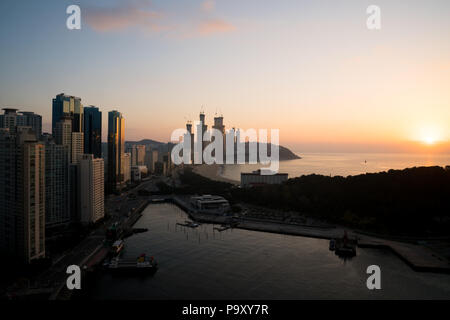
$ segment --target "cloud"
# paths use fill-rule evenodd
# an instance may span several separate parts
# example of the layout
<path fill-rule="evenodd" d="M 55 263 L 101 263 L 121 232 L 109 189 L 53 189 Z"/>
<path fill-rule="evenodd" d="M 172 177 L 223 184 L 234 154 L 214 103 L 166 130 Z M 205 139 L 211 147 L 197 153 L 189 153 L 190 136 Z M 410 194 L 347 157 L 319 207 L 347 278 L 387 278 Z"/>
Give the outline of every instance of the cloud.
<path fill-rule="evenodd" d="M 98 32 L 106 32 L 119 31 L 135 27 L 147 31 L 158 31 L 162 28 L 158 23 L 158 19 L 162 16 L 160 13 L 146 9 L 142 5 L 136 5 L 131 3 L 124 6 L 104 8 L 96 7 L 90 7 L 86 8 L 85 21 L 91 28 Z"/>
<path fill-rule="evenodd" d="M 167 15 L 151 9 L 149 1 L 138 1 L 130 0 L 121 6 L 105 7 L 88 7 L 84 8 L 84 20 L 93 30 L 100 33 L 113 32 L 117 32 L 131 29 L 136 30 L 140 30 L 146 33 L 158 33 L 165 32 L 167 36 L 172 36 L 184 38 L 189 38 L 201 36 L 209 36 L 214 34 L 230 32 L 236 30 L 235 26 L 230 23 L 219 18 L 212 17 L 211 13 L 215 8 L 215 1 L 211 0 L 207 0 L 202 3 L 201 10 L 205 14 L 195 15 L 194 17 Z"/>
<path fill-rule="evenodd" d="M 201 8 L 202 10 L 206 12 L 210 12 L 214 10 L 215 6 L 215 1 L 213 0 L 206 0 L 202 3 Z"/>
<path fill-rule="evenodd" d="M 209 19 L 211 20 L 206 20 L 199 23 L 197 31 L 198 31 L 200 35 L 210 35 L 216 33 L 221 33 L 230 32 L 236 30 L 236 27 L 230 23 L 220 19 Z"/>

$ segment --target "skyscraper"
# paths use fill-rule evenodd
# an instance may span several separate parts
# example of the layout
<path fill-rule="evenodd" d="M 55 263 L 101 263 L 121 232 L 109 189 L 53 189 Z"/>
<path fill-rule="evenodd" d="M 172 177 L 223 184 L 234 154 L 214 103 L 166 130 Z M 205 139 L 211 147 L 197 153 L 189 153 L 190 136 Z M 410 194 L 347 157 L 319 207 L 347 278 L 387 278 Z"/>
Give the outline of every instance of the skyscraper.
<path fill-rule="evenodd" d="M 223 134 L 225 134 L 225 126 L 223 124 L 223 116 L 221 115 L 222 116 L 214 117 L 214 123 L 213 128 L 218 130 Z"/>
<path fill-rule="evenodd" d="M 69 151 L 68 146 L 56 144 L 54 140 L 50 135 L 44 136 L 45 146 L 45 190 L 46 226 L 49 227 L 59 226 L 67 223 L 71 221 L 70 203 L 69 158 Z"/>
<path fill-rule="evenodd" d="M 3 108 L 4 114 L 0 116 L 0 128 L 8 128 L 11 132 L 15 131 L 16 126 L 24 126 L 31 127 L 35 134 L 37 139 L 39 140 L 42 134 L 42 117 L 39 115 L 32 112 L 20 112 L 20 114 L 17 113 L 18 109 L 10 108 Z"/>
<path fill-rule="evenodd" d="M 79 204 L 78 202 L 79 218 L 81 223 L 86 224 L 94 223 L 104 217 L 104 160 L 100 158 L 96 158 L 91 154 L 85 154 L 79 157 L 78 165 L 78 187 L 79 189 L 78 194 Z"/>
<path fill-rule="evenodd" d="M 72 128 L 73 122 L 71 116 L 63 116 L 56 124 L 54 131 L 54 136 L 56 144 L 66 146 L 68 147 L 69 152 L 68 156 L 71 163 L 76 163 L 78 159 L 78 156 L 84 153 L 84 132 L 73 132 Z"/>
<path fill-rule="evenodd" d="M 223 116 L 222 115 L 214 117 L 214 124 L 212 128 L 220 131 L 222 135 L 222 146 L 223 144 L 222 153 L 222 159 L 220 159 L 220 160 L 224 160 L 226 156 L 226 140 L 225 127 L 223 123 Z M 212 152 L 212 156 L 215 157 L 216 157 L 215 150 Z M 217 162 L 219 159 L 216 159 Z"/>
<path fill-rule="evenodd" d="M 124 153 L 122 158 L 121 163 L 122 168 L 121 170 L 123 173 L 123 183 L 128 183 L 131 179 L 131 154 L 129 153 Z"/>
<path fill-rule="evenodd" d="M 194 163 L 194 148 L 195 136 L 192 130 L 192 122 L 190 121 L 189 120 L 186 124 L 186 129 L 188 133 L 184 138 L 185 139 L 190 139 L 190 144 L 191 152 L 190 159 L 190 163 Z"/>
<path fill-rule="evenodd" d="M 84 133 L 82 132 L 72 132 L 71 137 L 71 163 L 77 163 L 78 161 L 78 157 L 84 154 Z"/>
<path fill-rule="evenodd" d="M 37 141 L 35 133 L 30 127 L 17 127 L 17 134 L 6 131 L 0 131 L 0 180 L 1 190 L 0 195 L 2 202 L 0 206 L 0 249 L 21 258 L 25 262 L 29 264 L 32 260 L 45 257 L 45 149 L 43 144 Z"/>
<path fill-rule="evenodd" d="M 145 145 L 132 145 L 130 149 L 131 157 L 131 166 L 140 166 L 144 165 L 145 157 Z"/>
<path fill-rule="evenodd" d="M 84 130 L 83 125 L 84 127 L 84 111 L 83 106 L 81 103 L 81 98 L 76 97 L 67 95 L 61 93 L 52 100 L 52 133 L 55 130 L 57 122 L 61 120 L 65 116 L 70 116 L 72 119 L 72 132 L 83 132 Z"/>
<path fill-rule="evenodd" d="M 10 128 L 0 129 L 0 213 L 0 251 L 15 254 L 17 248 L 16 225 L 17 216 L 16 209 L 16 186 L 17 182 L 16 161 L 16 135 L 9 131 Z"/>
<path fill-rule="evenodd" d="M 20 112 L 21 114 L 18 118 L 18 126 L 24 126 L 31 127 L 35 133 L 36 137 L 39 141 L 42 135 L 42 116 L 34 113 L 35 112 Z"/>
<path fill-rule="evenodd" d="M 202 163 L 204 161 L 203 158 L 203 152 L 208 144 L 208 142 L 207 141 L 203 141 L 204 135 L 207 130 L 208 126 L 205 123 L 205 115 L 203 111 L 201 113 L 200 111 L 200 116 L 199 116 L 201 127 L 200 126 L 201 132 L 196 132 L 201 136 L 196 138 L 200 138 L 202 142 L 201 143 L 202 148 L 201 149 L 201 154 L 197 156 L 202 159 Z M 195 154 L 195 151 L 194 152 Z"/>
<path fill-rule="evenodd" d="M 59 120 L 58 121 L 53 129 L 53 133 L 55 140 L 56 143 L 60 145 L 64 145 L 68 147 L 70 153 L 71 152 L 72 134 L 72 120 L 70 116 L 64 116 Z"/>
<path fill-rule="evenodd" d="M 7 128 L 12 133 L 14 133 L 17 125 L 17 116 L 18 118 L 17 110 L 19 109 L 11 108 L 3 108 L 4 113 L 1 118 L 2 122 L 1 124 L 0 124 L 2 128 Z"/>
<path fill-rule="evenodd" d="M 152 160 L 151 169 L 148 170 L 151 170 L 154 174 L 155 170 L 155 164 L 158 162 L 159 158 L 159 151 L 157 150 L 152 150 Z"/>
<path fill-rule="evenodd" d="M 125 130 L 125 120 L 120 112 L 116 111 L 110 111 L 108 115 L 108 187 L 109 191 L 113 191 L 120 190 L 124 183 L 124 175 L 122 161 L 124 157 L 125 145 L 124 128 Z"/>
<path fill-rule="evenodd" d="M 84 108 L 84 154 L 93 154 L 95 158 L 101 158 L 102 156 L 101 140 L 102 124 L 102 114 L 97 107 L 91 106 Z"/>

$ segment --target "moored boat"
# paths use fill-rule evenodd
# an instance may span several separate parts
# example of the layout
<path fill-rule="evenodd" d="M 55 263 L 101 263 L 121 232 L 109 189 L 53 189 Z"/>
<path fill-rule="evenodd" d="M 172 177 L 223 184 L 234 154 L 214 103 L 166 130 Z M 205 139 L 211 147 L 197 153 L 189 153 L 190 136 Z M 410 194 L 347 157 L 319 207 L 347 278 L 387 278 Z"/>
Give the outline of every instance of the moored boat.
<path fill-rule="evenodd" d="M 356 255 L 356 250 L 357 242 L 356 238 L 354 239 L 349 239 L 346 231 L 345 230 L 344 235 L 341 239 L 336 239 L 335 244 L 335 250 L 334 250 L 337 255 L 343 257 L 352 257 Z M 330 246 L 331 248 L 331 244 L 330 242 Z"/>
<path fill-rule="evenodd" d="M 335 249 L 336 244 L 336 240 L 335 239 L 331 239 L 329 245 L 329 249 L 330 251 L 334 251 Z"/>
<path fill-rule="evenodd" d="M 117 257 L 108 262 L 104 263 L 104 269 L 111 272 L 115 273 L 138 274 L 149 274 L 154 273 L 157 269 L 157 264 L 156 260 L 152 257 L 148 258 L 146 254 L 142 254 L 136 259 L 129 260 L 125 259 L 121 259 Z"/>

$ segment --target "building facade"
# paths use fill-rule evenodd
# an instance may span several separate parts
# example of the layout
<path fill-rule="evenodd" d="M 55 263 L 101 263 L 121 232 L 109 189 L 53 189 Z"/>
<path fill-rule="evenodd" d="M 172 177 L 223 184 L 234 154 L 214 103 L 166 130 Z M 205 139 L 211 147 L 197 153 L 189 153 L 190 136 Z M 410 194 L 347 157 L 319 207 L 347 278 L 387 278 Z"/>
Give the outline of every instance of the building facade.
<path fill-rule="evenodd" d="M 97 222 L 104 217 L 104 161 L 100 158 L 96 158 L 91 154 L 84 154 L 79 157 L 77 175 L 78 173 L 78 197 L 79 201 L 78 206 L 80 223 L 84 224 L 89 224 Z"/>
<path fill-rule="evenodd" d="M 18 126 L 22 126 L 31 127 L 35 133 L 37 141 L 41 138 L 42 134 L 42 116 L 34 113 L 35 112 L 19 112 L 21 113 L 18 118 Z"/>
<path fill-rule="evenodd" d="M 0 249 L 19 258 L 25 263 L 29 263 L 36 259 L 45 258 L 45 148 L 43 143 L 37 141 L 35 133 L 30 127 L 17 127 L 16 133 L 12 133 L 7 130 L 0 131 L 0 178 L 2 203 L 0 207 Z"/>
<path fill-rule="evenodd" d="M 134 166 L 140 166 L 144 165 L 145 161 L 146 152 L 145 147 L 145 145 L 132 145 L 129 150 L 131 154 L 131 165 Z"/>
<path fill-rule="evenodd" d="M 123 177 L 123 183 L 125 183 L 125 184 L 131 181 L 131 154 L 129 153 L 124 153 L 122 159 L 121 163 L 122 167 Z"/>
<path fill-rule="evenodd" d="M 69 150 L 67 146 L 56 144 L 54 140 L 50 137 L 45 137 L 45 187 L 46 195 L 45 199 L 46 217 L 46 226 L 50 228 L 66 224 L 71 221 L 70 200 L 69 158 Z"/>
<path fill-rule="evenodd" d="M 79 156 L 83 155 L 84 153 L 84 133 L 80 132 L 72 132 L 71 137 L 71 163 L 77 163 L 78 161 Z"/>
<path fill-rule="evenodd" d="M 108 169 L 107 167 L 108 175 L 108 188 L 110 192 L 120 190 L 124 184 L 124 175 L 122 162 L 124 157 L 125 147 L 125 138 L 124 134 L 125 126 L 125 120 L 120 112 L 116 111 L 112 111 L 108 113 L 108 150 L 107 161 Z"/>
<path fill-rule="evenodd" d="M 102 133 L 102 112 L 98 108 L 93 106 L 84 107 L 84 154 L 93 154 L 95 158 L 102 158 L 102 139 L 101 141 Z"/>
<path fill-rule="evenodd" d="M 10 108 L 4 108 L 4 114 L 0 116 L 0 128 L 8 128 L 12 132 L 14 132 L 17 126 L 22 126 L 31 127 L 35 134 L 37 140 L 39 140 L 42 134 L 42 116 L 39 115 L 32 112 L 23 112 L 17 113 L 18 109 Z"/>
<path fill-rule="evenodd" d="M 71 117 L 72 121 L 72 132 L 84 132 L 84 109 L 80 98 L 74 96 L 66 95 L 63 92 L 55 97 L 52 101 L 52 132 L 54 132 L 57 123 L 65 116 Z"/>
<path fill-rule="evenodd" d="M 280 184 L 288 180 L 288 174 L 286 173 L 280 173 L 269 175 L 263 175 L 261 174 L 261 170 L 257 170 L 250 173 L 241 173 L 241 187 L 248 187 L 269 184 Z"/>
<path fill-rule="evenodd" d="M 69 156 L 71 160 L 72 144 L 72 120 L 69 116 L 61 118 L 58 122 L 57 122 L 53 131 L 53 135 L 55 139 L 56 144 L 63 145 L 67 147 L 69 151 Z"/>

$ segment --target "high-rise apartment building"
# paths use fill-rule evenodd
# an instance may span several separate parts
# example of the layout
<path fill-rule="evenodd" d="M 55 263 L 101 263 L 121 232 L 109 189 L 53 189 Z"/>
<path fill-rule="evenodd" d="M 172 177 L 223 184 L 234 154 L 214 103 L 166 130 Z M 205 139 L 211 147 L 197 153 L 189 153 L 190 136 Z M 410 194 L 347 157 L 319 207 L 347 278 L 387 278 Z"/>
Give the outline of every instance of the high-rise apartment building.
<path fill-rule="evenodd" d="M 45 190 L 46 226 L 51 228 L 69 223 L 71 221 L 70 202 L 69 156 L 69 151 L 68 146 L 56 144 L 52 136 L 46 135 L 44 136 L 45 146 Z"/>
<path fill-rule="evenodd" d="M 35 133 L 36 137 L 39 141 L 42 135 L 42 116 L 34 113 L 35 112 L 20 112 L 20 114 L 18 117 L 18 126 L 24 126 L 31 127 L 32 129 Z"/>
<path fill-rule="evenodd" d="M 0 126 L 7 129 L 12 133 L 14 133 L 17 125 L 17 119 L 18 115 L 17 113 L 18 109 L 12 108 L 3 108 L 4 113 L 1 118 L 2 122 L 1 120 Z"/>
<path fill-rule="evenodd" d="M 131 181 L 131 154 L 129 153 L 124 153 L 122 159 L 121 163 L 122 167 L 123 177 L 123 182 L 126 183 L 130 181 Z"/>
<path fill-rule="evenodd" d="M 72 147 L 71 148 L 72 140 L 72 121 L 71 117 L 67 116 L 65 116 L 60 119 L 56 124 L 53 130 L 53 135 L 57 144 L 67 146 L 69 150 L 70 154 L 71 153 Z"/>
<path fill-rule="evenodd" d="M 145 159 L 145 155 L 146 151 L 145 149 L 145 145 L 132 145 L 129 150 L 131 154 L 131 166 L 140 166 L 144 165 Z"/>
<path fill-rule="evenodd" d="M 23 112 L 17 113 L 18 109 L 10 108 L 3 108 L 4 114 L 0 116 L 0 128 L 9 128 L 10 132 L 14 132 L 17 126 L 22 126 L 31 127 L 34 132 L 37 139 L 39 140 L 42 134 L 42 116 L 35 114 L 32 112 Z"/>
<path fill-rule="evenodd" d="M 29 263 L 33 260 L 45 257 L 45 148 L 43 143 L 37 141 L 35 133 L 30 127 L 18 127 L 12 132 L 0 130 L 0 195 L 2 202 L 0 206 L 0 249 L 5 252 L 21 258 L 24 262 Z"/>
<path fill-rule="evenodd" d="M 100 158 L 96 158 L 91 154 L 84 154 L 79 157 L 77 166 L 78 168 L 77 172 L 78 176 L 78 195 L 79 203 L 78 201 L 79 218 L 81 223 L 86 224 L 94 223 L 104 217 L 104 160 Z"/>
<path fill-rule="evenodd" d="M 152 171 L 155 171 L 155 166 L 156 162 L 160 161 L 159 160 L 160 154 L 158 150 L 153 150 L 152 153 Z"/>
<path fill-rule="evenodd" d="M 80 132 L 72 132 L 71 137 L 71 163 L 77 163 L 78 161 L 78 157 L 84 154 L 84 133 Z"/>
<path fill-rule="evenodd" d="M 9 131 L 8 127 L 0 130 L 0 213 L 0 250 L 3 252 L 12 253 L 16 252 L 18 238 L 17 240 L 16 223 L 17 218 L 16 205 L 16 185 L 18 182 L 16 168 L 16 135 Z"/>

